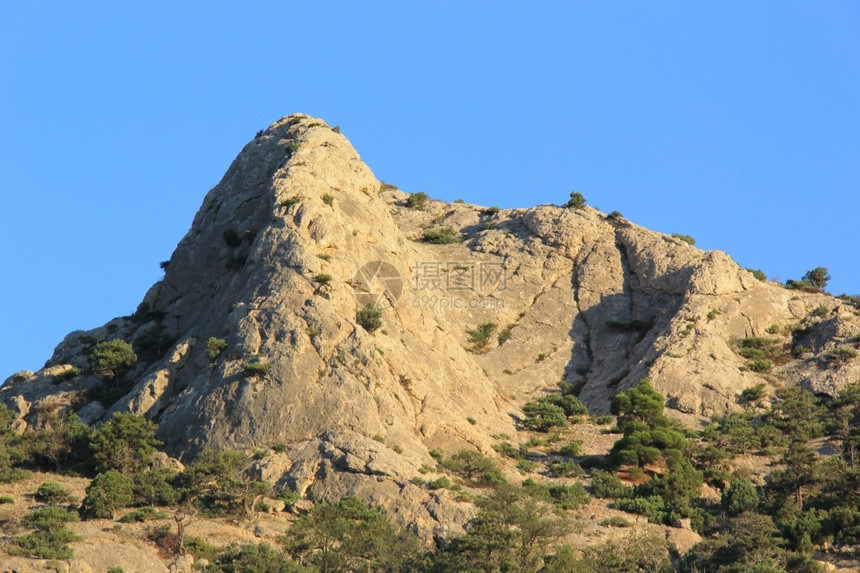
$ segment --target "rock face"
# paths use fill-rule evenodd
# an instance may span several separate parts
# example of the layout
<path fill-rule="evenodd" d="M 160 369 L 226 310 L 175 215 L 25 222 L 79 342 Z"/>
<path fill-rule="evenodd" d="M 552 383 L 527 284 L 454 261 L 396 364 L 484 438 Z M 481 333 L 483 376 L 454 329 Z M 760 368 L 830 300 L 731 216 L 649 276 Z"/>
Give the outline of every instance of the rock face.
<path fill-rule="evenodd" d="M 824 294 L 803 293 L 758 280 L 720 251 L 707 252 L 588 207 L 578 210 L 549 206 L 495 212 L 467 204 L 431 201 L 421 210 L 406 207 L 407 194 L 378 182 L 344 136 L 310 116 L 291 116 L 278 121 L 244 147 L 219 184 L 206 195 L 189 231 L 172 255 L 163 279 L 151 288 L 136 313 L 89 332 L 72 332 L 57 348 L 44 369 L 30 376 L 11 376 L 0 390 L 0 399 L 18 414 L 20 428 L 37 427 L 49 412 L 73 409 L 92 424 L 118 410 L 129 410 L 156 420 L 169 453 L 185 461 L 204 448 L 262 449 L 283 445 L 275 463 L 259 468 L 262 475 L 319 501 L 354 493 L 425 531 L 469 518 L 453 501 L 423 492 L 407 483 L 431 459 L 429 449 L 451 452 L 470 447 L 492 455 L 493 435 L 514 433 L 522 404 L 564 381 L 575 386 L 592 413 L 607 413 L 612 396 L 647 376 L 666 397 L 670 412 L 691 424 L 736 408 L 741 391 L 759 383 L 788 382 L 831 394 L 860 376 L 860 363 L 836 349 L 857 346 L 860 322 L 853 305 Z M 105 383 L 94 375 L 62 376 L 73 366 L 87 372 L 87 355 L 97 342 L 120 337 L 134 344 L 140 357 L 114 403 L 95 403 L 88 396 Z M 797 349 L 766 372 L 756 373 L 730 342 L 746 337 L 770 337 L 776 346 Z M 358 323 L 356 312 L 370 301 L 381 309 L 381 327 L 372 333 Z M 448 227 L 463 239 L 457 244 L 416 242 L 424 231 Z M 487 322 L 498 326 L 488 345 L 475 345 L 467 332 Z M 246 365 L 257 362 L 269 365 L 266 373 L 247 374 Z M 223 339 L 223 349 L 207 348 L 209 339 Z"/>

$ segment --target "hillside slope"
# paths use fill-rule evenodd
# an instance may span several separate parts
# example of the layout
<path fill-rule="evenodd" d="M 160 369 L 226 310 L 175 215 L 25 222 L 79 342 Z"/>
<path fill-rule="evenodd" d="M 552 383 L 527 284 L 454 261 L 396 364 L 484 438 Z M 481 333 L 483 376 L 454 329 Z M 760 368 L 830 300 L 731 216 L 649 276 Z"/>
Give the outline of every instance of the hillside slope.
<path fill-rule="evenodd" d="M 461 506 L 408 483 L 426 465 L 434 463 L 429 450 L 475 449 L 491 455 L 495 436 L 514 433 L 522 422 L 521 404 L 555 390 L 561 380 L 572 386 L 593 415 L 608 412 L 611 397 L 647 376 L 666 399 L 670 414 L 691 425 L 736 408 L 742 390 L 755 386 L 801 385 L 831 395 L 860 376 L 860 363 L 835 350 L 858 347 L 860 320 L 853 305 L 822 293 L 806 293 L 758 280 L 720 251 L 702 251 L 679 240 L 596 210 L 550 206 L 498 211 L 467 204 L 433 201 L 411 209 L 408 194 L 378 182 L 345 137 L 318 119 L 296 115 L 279 120 L 244 147 L 219 184 L 206 195 L 189 231 L 171 257 L 163 279 L 152 287 L 136 312 L 91 331 L 69 333 L 40 372 L 14 374 L 0 388 L 0 399 L 16 412 L 18 429 L 38 428 L 45 413 L 72 409 L 91 425 L 122 409 L 156 420 L 167 451 L 186 461 L 205 448 L 283 449 L 259 468 L 261 478 L 292 488 L 314 501 L 335 501 L 347 494 L 357 495 L 427 533 L 469 519 Z M 134 344 L 138 362 L 116 381 L 89 372 L 88 356 L 98 342 L 116 339 Z M 755 337 L 769 339 L 770 366 L 744 357 L 735 341 Z M 358 323 L 357 312 L 370 302 L 381 310 L 381 326 L 372 332 Z M 441 231 L 462 240 L 443 244 L 418 241 L 427 231 Z M 491 334 L 482 342 L 478 327 L 492 323 Z M 225 341 L 219 353 L 206 344 L 211 338 Z M 256 374 L 246 368 L 253 363 L 266 364 Z"/>

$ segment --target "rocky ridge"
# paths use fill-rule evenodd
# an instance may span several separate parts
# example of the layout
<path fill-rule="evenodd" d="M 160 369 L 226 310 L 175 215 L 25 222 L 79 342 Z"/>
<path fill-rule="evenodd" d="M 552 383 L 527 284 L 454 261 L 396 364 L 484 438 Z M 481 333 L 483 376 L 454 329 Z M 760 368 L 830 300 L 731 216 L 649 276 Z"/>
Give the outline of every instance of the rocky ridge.
<path fill-rule="evenodd" d="M 667 400 L 668 412 L 691 425 L 738 408 L 741 391 L 761 383 L 770 391 L 785 384 L 801 384 L 819 393 L 833 394 L 860 375 L 860 360 L 841 360 L 835 349 L 859 345 L 860 319 L 853 305 L 823 293 L 805 293 L 757 279 L 721 251 L 702 251 L 680 240 L 594 210 L 551 206 L 495 211 L 464 203 L 429 202 L 420 210 L 406 207 L 408 194 L 379 182 L 344 136 L 318 119 L 296 115 L 280 119 L 244 147 L 219 184 L 207 194 L 189 230 L 171 257 L 163 279 L 150 289 L 136 313 L 90 331 L 69 333 L 40 372 L 13 374 L 0 389 L 0 399 L 16 412 L 18 429 L 39 428 L 45 413 L 73 409 L 88 423 L 96 423 L 118 410 L 129 410 L 157 421 L 168 452 L 185 461 L 205 448 L 264 449 L 283 444 L 283 451 L 258 466 L 261 478 L 292 488 L 314 501 L 332 501 L 355 494 L 426 536 L 456 533 L 470 515 L 468 507 L 408 482 L 433 461 L 429 450 L 451 452 L 470 447 L 492 455 L 497 436 L 516 433 L 522 404 L 555 389 L 559 380 L 573 385 L 593 415 L 608 412 L 611 397 L 647 376 Z M 129 388 L 114 404 L 88 398 L 105 382 L 88 371 L 87 356 L 97 342 L 121 338 L 145 350 L 126 378 Z M 750 337 L 771 338 L 782 353 L 771 369 L 755 373 L 732 341 Z M 356 311 L 371 300 L 381 308 L 382 327 L 371 334 L 357 322 Z M 451 228 L 463 241 L 440 245 L 418 241 L 426 230 Z M 487 347 L 476 346 L 467 332 L 487 322 L 498 326 Z M 205 346 L 210 338 L 224 339 L 226 347 L 213 359 Z M 245 366 L 256 361 L 270 366 L 265 375 L 247 375 Z M 73 366 L 84 373 L 63 378 Z"/>

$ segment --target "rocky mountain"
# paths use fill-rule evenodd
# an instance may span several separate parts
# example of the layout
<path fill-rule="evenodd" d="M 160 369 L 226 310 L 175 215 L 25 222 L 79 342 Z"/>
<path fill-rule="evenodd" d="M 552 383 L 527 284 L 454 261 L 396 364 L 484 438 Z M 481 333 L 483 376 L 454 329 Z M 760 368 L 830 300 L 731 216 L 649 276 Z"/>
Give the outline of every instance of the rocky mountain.
<path fill-rule="evenodd" d="M 831 395 L 860 376 L 860 362 L 851 359 L 860 339 L 860 319 L 852 302 L 760 280 L 721 251 L 702 251 L 680 239 L 639 227 L 618 214 L 548 205 L 511 210 L 429 200 L 379 182 L 347 139 L 319 119 L 293 114 L 274 123 L 245 146 L 218 185 L 207 194 L 189 230 L 166 264 L 164 278 L 150 289 L 134 315 L 115 319 L 97 329 L 69 333 L 40 372 L 13 374 L 0 389 L 0 399 L 16 413 L 18 429 L 39 428 L 45 413 L 72 410 L 92 425 L 120 409 L 156 420 L 168 453 L 186 461 L 205 448 L 277 449 L 256 468 L 261 478 L 290 487 L 314 501 L 332 501 L 354 494 L 425 533 L 463 523 L 469 515 L 457 502 L 409 483 L 432 459 L 430 452 L 475 449 L 490 455 L 499 435 L 514 434 L 522 421 L 522 404 L 556 390 L 560 381 L 571 386 L 593 414 L 608 413 L 611 397 L 647 376 L 667 400 L 668 413 L 691 425 L 737 408 L 742 391 L 762 383 L 768 392 L 784 385 L 799 385 Z M 126 373 L 113 379 L 91 372 L 88 357 L 97 343 L 118 339 L 131 342 L 139 359 Z"/>

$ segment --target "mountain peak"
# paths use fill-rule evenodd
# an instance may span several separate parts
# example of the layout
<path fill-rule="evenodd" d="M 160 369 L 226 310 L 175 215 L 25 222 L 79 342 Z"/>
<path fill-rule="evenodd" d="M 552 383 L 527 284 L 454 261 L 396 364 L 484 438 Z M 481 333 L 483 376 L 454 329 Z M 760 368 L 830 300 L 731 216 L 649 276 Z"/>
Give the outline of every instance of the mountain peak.
<path fill-rule="evenodd" d="M 26 379 L 9 378 L 0 391 L 0 398 L 17 412 L 19 427 L 38 427 L 46 407 L 74 410 L 90 424 L 123 409 L 155 419 L 168 451 L 186 459 L 207 448 L 277 448 L 283 452 L 259 468 L 261 475 L 319 501 L 333 501 L 348 493 L 410 507 L 400 516 L 426 533 L 441 522 L 463 523 L 466 516 L 452 500 L 430 510 L 428 492 L 407 482 L 431 460 L 430 450 L 476 449 L 491 455 L 494 436 L 513 434 L 522 422 L 522 405 L 562 386 L 575 392 L 594 414 L 607 413 L 612 396 L 647 377 L 666 398 L 670 414 L 690 424 L 737 409 L 742 390 L 758 385 L 799 384 L 832 395 L 860 373 L 853 361 L 829 361 L 827 353 L 860 336 L 852 306 L 825 294 L 801 292 L 758 280 L 721 251 L 703 251 L 685 242 L 588 207 L 543 206 L 511 210 L 437 201 L 380 183 L 343 135 L 319 119 L 294 114 L 277 121 L 247 144 L 208 195 L 166 266 L 164 278 L 149 290 L 136 313 L 93 330 L 68 334 L 43 370 Z M 117 339 L 131 343 L 139 358 L 133 367 L 112 381 L 88 371 L 88 357 L 97 343 Z M 773 355 L 756 363 L 739 351 L 739 339 L 767 338 Z"/>

